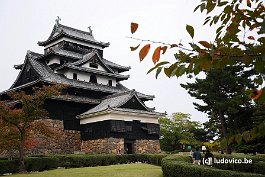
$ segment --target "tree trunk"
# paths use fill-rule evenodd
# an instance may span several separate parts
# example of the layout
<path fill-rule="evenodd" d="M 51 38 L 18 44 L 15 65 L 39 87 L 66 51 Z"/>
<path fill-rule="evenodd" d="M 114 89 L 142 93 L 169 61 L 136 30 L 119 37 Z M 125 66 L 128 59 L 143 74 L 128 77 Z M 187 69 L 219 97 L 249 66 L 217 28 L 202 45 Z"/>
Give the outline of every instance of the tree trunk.
<path fill-rule="evenodd" d="M 25 166 L 25 161 L 24 157 L 25 155 L 24 151 L 25 141 L 25 133 L 23 132 L 19 132 L 21 133 L 20 137 L 19 152 L 19 172 L 24 172 L 26 171 Z"/>
<path fill-rule="evenodd" d="M 225 120 L 224 114 L 222 110 L 220 109 L 219 108 L 218 113 L 221 124 L 222 131 L 223 137 L 227 140 L 228 135 L 227 130 L 227 126 Z M 226 152 L 227 154 L 231 154 L 232 153 L 231 150 L 231 146 L 227 144 L 226 148 Z"/>

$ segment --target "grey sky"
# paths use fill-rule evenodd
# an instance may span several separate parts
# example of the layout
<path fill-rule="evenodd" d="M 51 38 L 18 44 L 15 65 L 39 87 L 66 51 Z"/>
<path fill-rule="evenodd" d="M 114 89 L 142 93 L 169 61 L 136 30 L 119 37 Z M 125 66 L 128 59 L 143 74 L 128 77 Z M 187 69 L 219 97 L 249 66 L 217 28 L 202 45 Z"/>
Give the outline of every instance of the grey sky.
<path fill-rule="evenodd" d="M 181 39 L 183 42 L 191 40 L 185 29 L 186 24 L 194 25 L 195 31 L 195 41 L 211 39 L 215 30 L 202 26 L 204 16 L 199 13 L 193 14 L 193 9 L 199 4 L 199 0 L 187 0 L 183 1 L 171 0 L 136 0 L 132 1 L 116 0 L 47 0 L 43 1 L 39 0 L 2 0 L 0 3 L 0 37 L 1 41 L 0 46 L 1 55 L 0 76 L 0 91 L 7 89 L 12 85 L 18 73 L 13 67 L 14 64 L 21 64 L 24 60 L 27 50 L 43 53 L 43 48 L 37 45 L 37 41 L 42 41 L 47 39 L 55 23 L 55 19 L 60 16 L 62 24 L 83 30 L 88 30 L 87 27 L 92 26 L 94 37 L 99 41 L 110 42 L 110 46 L 104 50 L 104 58 L 123 65 L 130 66 L 133 68 L 129 71 L 130 76 L 130 80 L 122 82 L 126 87 L 135 89 L 146 94 L 154 94 L 156 97 L 154 101 L 146 104 L 151 107 L 156 107 L 158 111 L 171 113 L 178 112 L 190 113 L 193 120 L 198 120 L 203 121 L 207 120 L 206 115 L 195 110 L 192 102 L 194 101 L 179 84 L 189 81 L 184 77 L 167 79 L 163 74 L 156 80 L 153 73 L 146 75 L 146 73 L 153 65 L 151 61 L 151 54 L 140 64 L 137 52 L 131 52 L 129 46 L 136 46 L 139 42 L 128 39 L 126 36 L 130 36 L 130 22 L 136 22 L 140 24 L 135 36 L 140 38 L 149 39 L 171 43 L 178 43 Z M 170 50 L 161 60 L 174 60 L 174 50 Z M 155 48 L 153 45 L 151 50 Z"/>

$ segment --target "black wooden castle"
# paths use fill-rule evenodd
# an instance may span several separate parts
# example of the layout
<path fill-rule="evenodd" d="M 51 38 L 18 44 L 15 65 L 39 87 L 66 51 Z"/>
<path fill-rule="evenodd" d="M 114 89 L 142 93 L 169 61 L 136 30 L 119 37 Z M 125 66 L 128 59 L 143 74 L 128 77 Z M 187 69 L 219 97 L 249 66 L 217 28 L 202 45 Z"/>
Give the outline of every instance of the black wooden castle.
<path fill-rule="evenodd" d="M 103 57 L 103 49 L 109 46 L 109 43 L 100 42 L 95 40 L 91 30 L 88 32 L 72 28 L 61 24 L 57 21 L 48 39 L 37 44 L 44 47 L 44 54 L 28 51 L 23 64 L 13 66 L 21 71 L 10 89 L 0 93 L 1 100 L 8 99 L 7 93 L 10 91 L 28 90 L 35 86 L 50 85 L 56 83 L 61 83 L 67 85 L 67 87 L 60 96 L 54 96 L 46 100 L 45 107 L 48 111 L 52 119 L 63 120 L 64 130 L 76 130 L 81 132 L 81 141 L 86 142 L 93 140 L 115 138 L 121 140 L 123 147 L 119 147 L 119 151 L 130 153 L 137 152 L 141 153 L 142 145 L 138 143 L 143 139 L 143 143 L 156 141 L 156 147 L 159 137 L 159 129 L 158 118 L 164 115 L 153 110 L 147 107 L 143 102 L 151 100 L 155 97 L 141 93 L 127 88 L 120 83 L 124 80 L 126 80 L 130 77 L 122 72 L 130 71 L 130 67 L 122 66 L 108 60 Z M 153 151 L 146 148 L 144 152 Z M 93 143 L 88 143 L 87 146 L 93 146 Z"/>

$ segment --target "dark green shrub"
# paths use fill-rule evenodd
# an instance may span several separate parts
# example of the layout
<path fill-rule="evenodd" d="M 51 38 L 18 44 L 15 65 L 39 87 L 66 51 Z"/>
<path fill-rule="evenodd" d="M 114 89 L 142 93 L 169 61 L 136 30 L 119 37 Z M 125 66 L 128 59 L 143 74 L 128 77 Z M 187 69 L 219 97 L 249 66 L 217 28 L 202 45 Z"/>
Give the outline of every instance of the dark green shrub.
<path fill-rule="evenodd" d="M 265 176 L 265 162 L 261 161 L 260 162 L 256 162 L 254 165 L 254 172 L 257 173 L 264 174 Z"/>
<path fill-rule="evenodd" d="M 183 161 L 174 160 L 174 158 L 172 157 L 167 157 L 162 160 L 162 166 L 163 176 L 166 177 L 186 177 L 190 176 L 195 177 L 211 177 L 215 176 L 222 177 L 260 177 L 265 175 L 250 173 L 245 173 L 228 170 L 223 170 L 210 167 L 201 165 L 196 165 Z"/>
<path fill-rule="evenodd" d="M 265 156 L 257 155 L 252 155 L 236 154 L 230 155 L 218 154 L 214 154 L 214 158 L 221 159 L 223 158 L 228 159 L 241 159 L 243 162 L 245 157 L 246 159 L 250 160 L 249 159 L 253 160 L 251 164 L 247 163 L 240 163 L 242 164 L 234 163 L 225 163 L 227 164 L 215 163 L 213 165 L 214 167 L 220 169 L 237 171 L 244 172 L 252 172 L 259 173 L 258 167 L 256 167 L 256 164 L 263 164 L 259 162 L 265 162 Z M 260 174 L 265 174 L 263 173 L 262 173 Z"/>
<path fill-rule="evenodd" d="M 55 157 L 29 157 L 31 158 L 26 158 L 25 162 L 26 168 L 26 169 L 28 172 L 33 171 L 42 171 L 57 168 L 58 166 L 59 159 Z"/>
<path fill-rule="evenodd" d="M 17 160 L 0 160 L 0 174 L 9 173 L 14 173 L 18 171 L 19 163 L 19 161 Z"/>

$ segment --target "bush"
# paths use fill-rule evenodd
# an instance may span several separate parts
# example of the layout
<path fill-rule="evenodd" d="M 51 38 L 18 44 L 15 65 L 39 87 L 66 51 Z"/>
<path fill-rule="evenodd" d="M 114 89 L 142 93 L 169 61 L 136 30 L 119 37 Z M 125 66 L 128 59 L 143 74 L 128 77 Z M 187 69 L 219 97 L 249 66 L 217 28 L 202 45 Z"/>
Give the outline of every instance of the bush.
<path fill-rule="evenodd" d="M 42 171 L 57 168 L 58 166 L 59 159 L 55 157 L 29 157 L 31 158 L 26 158 L 25 163 L 26 169 L 28 172 L 33 171 Z"/>
<path fill-rule="evenodd" d="M 253 160 L 251 164 L 247 163 L 246 164 L 242 163 L 241 164 L 233 163 L 219 164 L 215 163 L 212 165 L 216 168 L 220 169 L 237 171 L 244 172 L 248 172 L 265 174 L 262 170 L 258 170 L 259 166 L 258 164 L 264 164 L 261 162 L 264 162 L 265 164 L 265 157 L 260 155 L 252 155 L 238 154 L 228 155 L 220 154 L 216 154 L 215 153 L 214 158 L 221 159 L 223 158 L 228 159 L 240 159 L 244 160 L 244 158 Z"/>
<path fill-rule="evenodd" d="M 18 171 L 19 163 L 19 161 L 17 160 L 0 160 L 0 174 L 9 173 L 14 173 Z"/>
<path fill-rule="evenodd" d="M 152 164 L 157 165 L 161 165 L 161 160 L 167 155 L 157 154 L 129 154 L 125 155 L 64 155 L 50 156 L 30 157 L 25 159 L 25 164 L 27 172 L 34 171 L 42 171 L 60 167 L 70 168 L 85 167 L 102 166 L 118 164 L 132 163 L 139 162 Z M 0 160 L 0 174 L 9 173 L 14 173 L 18 171 L 18 160 Z"/>
<path fill-rule="evenodd" d="M 235 171 L 218 169 L 207 166 L 201 165 L 195 165 L 188 162 L 188 158 L 184 156 L 171 156 L 164 158 L 162 161 L 162 169 L 164 177 L 185 177 L 189 176 L 198 177 L 210 177 L 214 176 L 223 177 L 259 177 L 264 176 L 260 174 L 248 173 L 237 172 Z"/>
<path fill-rule="evenodd" d="M 265 176 L 265 162 L 261 161 L 260 162 L 256 162 L 254 166 L 254 172 L 257 173 L 264 174 Z"/>

